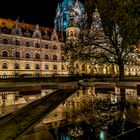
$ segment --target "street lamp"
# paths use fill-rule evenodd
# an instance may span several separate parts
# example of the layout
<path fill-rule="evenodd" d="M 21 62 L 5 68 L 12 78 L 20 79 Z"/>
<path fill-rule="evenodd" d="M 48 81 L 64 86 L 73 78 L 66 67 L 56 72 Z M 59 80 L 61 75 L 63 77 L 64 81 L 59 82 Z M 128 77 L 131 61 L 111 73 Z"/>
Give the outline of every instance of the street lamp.
<path fill-rule="evenodd" d="M 110 59 L 111 65 L 111 67 L 112 71 L 111 69 L 112 73 L 112 78 L 113 78 L 115 73 L 114 70 L 114 59 L 111 55 Z"/>
<path fill-rule="evenodd" d="M 2 112 L 4 114 L 5 102 L 7 98 L 6 95 L 7 97 L 7 93 L 3 92 L 2 94 L 2 98 L 3 106 L 2 104 L 3 109 Z"/>

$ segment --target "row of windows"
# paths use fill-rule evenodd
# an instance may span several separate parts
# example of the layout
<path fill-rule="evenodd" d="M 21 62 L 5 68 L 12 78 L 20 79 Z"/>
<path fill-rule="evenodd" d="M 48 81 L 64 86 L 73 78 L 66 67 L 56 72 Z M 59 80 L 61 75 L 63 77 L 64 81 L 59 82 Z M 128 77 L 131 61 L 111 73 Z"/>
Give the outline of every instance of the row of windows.
<path fill-rule="evenodd" d="M 139 72 L 140 70 L 139 68 L 126 68 L 128 69 L 124 69 L 128 72 L 135 71 Z"/>
<path fill-rule="evenodd" d="M 8 67 L 7 63 L 3 63 L 2 65 L 2 69 L 8 69 Z M 20 69 L 20 66 L 17 62 L 15 65 L 15 69 Z M 39 64 L 35 64 L 35 69 L 40 69 L 40 65 Z M 57 70 L 58 69 L 57 65 L 54 64 L 53 66 L 53 70 Z M 49 65 L 47 63 L 45 66 L 45 70 L 49 70 Z M 30 69 L 30 65 L 28 64 L 26 64 L 25 67 L 25 69 Z M 62 64 L 62 68 L 64 71 L 64 66 Z"/>
<path fill-rule="evenodd" d="M 9 55 L 7 51 L 3 51 L 2 53 L 2 57 L 8 57 Z M 15 56 L 16 58 L 20 58 L 20 53 L 19 52 L 15 52 Z M 25 53 L 25 58 L 31 58 L 30 54 L 29 53 Z M 38 54 L 35 54 L 35 59 L 40 59 L 40 54 L 36 53 Z M 53 55 L 53 60 L 57 60 L 58 59 L 56 55 Z M 49 55 L 45 55 L 45 59 L 48 60 L 49 60 Z M 61 59 L 64 60 L 64 56 L 62 56 Z"/>
<path fill-rule="evenodd" d="M 19 40 L 15 40 L 14 43 L 14 45 L 18 46 L 22 45 L 21 44 Z M 8 39 L 3 38 L 5 39 L 2 40 L 2 44 L 9 44 L 9 43 Z M 31 45 L 32 44 L 28 41 L 26 41 L 25 44 L 26 47 L 30 47 Z M 35 48 L 40 48 L 41 47 L 40 43 L 35 43 Z M 45 49 L 49 49 L 49 48 L 48 44 L 45 44 L 44 48 L 45 46 Z M 57 50 L 57 46 L 55 45 L 53 45 L 53 49 L 56 50 Z"/>

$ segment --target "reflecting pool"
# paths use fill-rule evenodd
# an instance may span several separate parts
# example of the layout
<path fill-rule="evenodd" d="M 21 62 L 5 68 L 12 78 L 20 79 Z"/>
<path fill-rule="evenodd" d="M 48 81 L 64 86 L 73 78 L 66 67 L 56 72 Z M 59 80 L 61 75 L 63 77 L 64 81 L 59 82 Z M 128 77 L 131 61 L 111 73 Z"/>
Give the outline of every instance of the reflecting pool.
<path fill-rule="evenodd" d="M 27 140 L 31 139 L 38 140 L 91 140 L 108 140 L 112 139 L 119 140 L 136 140 L 140 139 L 140 108 L 138 100 L 137 89 L 125 89 L 123 95 L 119 93 L 121 93 L 119 88 L 115 88 L 114 91 L 110 90 L 96 90 L 95 87 L 82 87 L 75 92 L 72 96 L 68 98 L 47 116 L 38 124 L 34 127 L 32 131 L 23 137 L 22 140 Z M 49 94 L 55 91 L 46 89 L 41 91 L 41 94 L 23 95 L 19 94 L 19 92 L 0 92 L 0 115 L 3 115 L 13 111 L 31 102 Z"/>

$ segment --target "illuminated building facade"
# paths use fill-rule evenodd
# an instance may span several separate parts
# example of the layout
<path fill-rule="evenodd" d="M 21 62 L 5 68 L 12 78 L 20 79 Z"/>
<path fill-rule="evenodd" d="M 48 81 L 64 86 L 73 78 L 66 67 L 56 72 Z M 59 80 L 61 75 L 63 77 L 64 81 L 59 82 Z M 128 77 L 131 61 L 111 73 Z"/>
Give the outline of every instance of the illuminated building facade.
<path fill-rule="evenodd" d="M 111 73 L 117 74 L 118 70 L 117 66 L 111 65 L 101 65 L 89 63 L 74 61 L 73 68 L 70 60 L 66 60 L 64 49 L 67 44 L 74 40 L 75 42 L 78 41 L 79 35 L 84 23 L 84 9 L 81 3 L 77 0 L 76 1 L 72 0 L 63 0 L 63 1 L 60 5 L 59 3 L 56 11 L 56 16 L 54 20 L 54 29 L 43 27 L 39 27 L 39 25 L 33 25 L 25 23 L 22 23 L 17 20 L 15 21 L 3 19 L 0 19 L 0 76 L 11 75 L 43 75 L 43 76 L 59 74 L 61 75 L 76 74 L 113 74 Z M 104 36 L 103 28 L 102 27 L 100 15 L 96 8 L 93 14 L 94 21 L 91 27 L 91 34 L 95 35 L 97 30 L 100 36 Z M 132 64 L 125 66 L 125 75 L 140 75 L 140 70 L 139 66 L 136 66 Z M 66 38 L 63 36 L 66 31 Z"/>
<path fill-rule="evenodd" d="M 12 75 L 10 76 L 17 75 L 37 75 L 35 76 L 41 75 L 45 76 L 50 75 L 60 74 L 61 75 L 66 74 L 64 75 L 70 74 L 69 68 L 69 61 L 65 60 L 64 50 L 65 48 L 65 43 L 63 34 L 64 30 L 68 28 L 68 26 L 70 23 L 70 15 L 71 9 L 73 9 L 75 13 L 75 15 L 74 19 L 77 25 L 76 29 L 80 31 L 80 27 L 81 29 L 83 23 L 79 21 L 81 21 L 84 10 L 84 9 L 81 3 L 77 0 L 76 1 L 72 0 L 68 1 L 69 0 L 64 0 L 61 5 L 61 13 L 63 13 L 61 18 L 60 19 L 58 8 L 57 10 L 56 17 L 54 21 L 54 29 L 50 29 L 45 27 L 39 27 L 39 25 L 33 25 L 25 23 L 19 22 L 18 20 L 14 21 L 0 18 L 0 53 L 1 51 L 0 58 L 0 74 L 3 78 L 3 76 Z M 75 63 L 74 64 L 74 74 L 90 73 L 90 71 L 85 64 Z M 58 20 L 64 23 L 62 25 L 63 26 L 59 27 L 56 21 Z M 69 21 L 63 20 L 62 20 L 62 17 L 66 19 L 67 17 Z M 65 10 L 67 11 L 67 15 L 63 15 Z M 79 23 L 82 23 L 80 26 Z"/>
<path fill-rule="evenodd" d="M 0 19 L 1 22 L 0 33 L 0 75 L 24 75 L 22 74 L 31 75 L 35 75 L 62 74 L 62 72 L 67 75 L 67 67 L 65 62 L 63 62 L 64 60 L 63 51 L 64 43 L 59 41 L 59 37 L 58 33 L 54 30 L 43 27 L 39 28 L 39 25 L 34 25 L 22 23 L 19 23 L 17 19 L 16 22 L 9 20 L 4 19 Z"/>

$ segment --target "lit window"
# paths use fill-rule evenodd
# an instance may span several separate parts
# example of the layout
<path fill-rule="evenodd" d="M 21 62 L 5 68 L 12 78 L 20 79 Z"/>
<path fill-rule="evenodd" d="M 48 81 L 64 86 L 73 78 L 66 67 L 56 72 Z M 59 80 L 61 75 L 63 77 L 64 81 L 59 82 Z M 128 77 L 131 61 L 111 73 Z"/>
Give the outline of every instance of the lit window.
<path fill-rule="evenodd" d="M 28 64 L 26 64 L 25 67 L 25 69 L 30 69 L 30 65 Z"/>
<path fill-rule="evenodd" d="M 45 70 L 49 70 L 49 67 L 46 63 L 45 68 Z"/>
<path fill-rule="evenodd" d="M 45 55 L 45 59 L 48 60 L 49 58 L 49 56 L 47 55 Z"/>
<path fill-rule="evenodd" d="M 26 42 L 25 45 L 26 47 L 30 47 L 30 42 Z"/>
<path fill-rule="evenodd" d="M 64 70 L 65 69 L 63 64 L 62 66 L 62 70 Z"/>
<path fill-rule="evenodd" d="M 8 40 L 7 39 L 3 39 L 2 42 L 4 44 L 8 44 Z"/>
<path fill-rule="evenodd" d="M 39 43 L 35 43 L 35 48 L 40 48 L 40 44 Z"/>
<path fill-rule="evenodd" d="M 64 60 L 64 56 L 62 56 L 61 59 Z"/>
<path fill-rule="evenodd" d="M 3 51 L 2 53 L 2 57 L 8 57 L 8 52 L 7 51 Z"/>
<path fill-rule="evenodd" d="M 40 68 L 39 64 L 36 64 L 35 67 L 35 69 L 40 69 Z"/>
<path fill-rule="evenodd" d="M 73 32 L 71 30 L 70 32 L 70 36 L 73 36 Z"/>
<path fill-rule="evenodd" d="M 55 44 L 53 47 L 54 50 L 57 50 L 57 46 Z"/>
<path fill-rule="evenodd" d="M 53 69 L 56 70 L 57 70 L 57 65 L 53 65 Z"/>
<path fill-rule="evenodd" d="M 3 69 L 8 69 L 7 63 L 3 63 L 2 68 Z"/>
<path fill-rule="evenodd" d="M 25 56 L 25 58 L 30 58 L 30 54 L 28 53 L 26 53 Z"/>
<path fill-rule="evenodd" d="M 20 68 L 18 63 L 15 64 L 15 69 L 19 69 Z"/>
<path fill-rule="evenodd" d="M 76 64 L 76 68 L 79 68 L 78 64 Z"/>
<path fill-rule="evenodd" d="M 85 65 L 82 65 L 82 71 L 85 71 Z"/>
<path fill-rule="evenodd" d="M 20 53 L 18 52 L 16 52 L 15 55 L 16 58 L 20 58 Z"/>
<path fill-rule="evenodd" d="M 40 55 L 39 54 L 35 54 L 35 59 L 40 59 Z"/>
<path fill-rule="evenodd" d="M 77 97 L 79 97 L 79 92 L 77 92 Z"/>
<path fill-rule="evenodd" d="M 57 56 L 55 55 L 53 55 L 53 60 L 57 60 Z"/>
<path fill-rule="evenodd" d="M 19 40 L 15 40 L 14 45 L 19 46 L 20 46 L 20 41 Z"/>
<path fill-rule="evenodd" d="M 46 45 L 45 43 L 45 49 L 48 49 L 49 48 L 47 43 Z"/>

